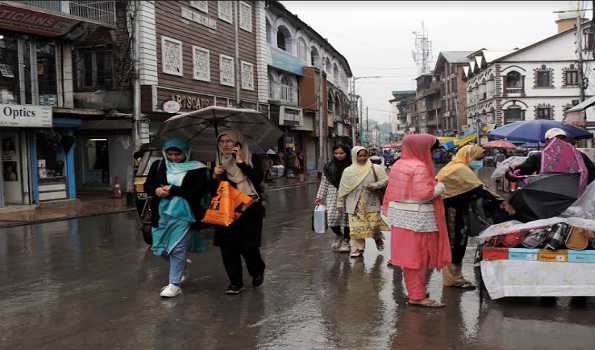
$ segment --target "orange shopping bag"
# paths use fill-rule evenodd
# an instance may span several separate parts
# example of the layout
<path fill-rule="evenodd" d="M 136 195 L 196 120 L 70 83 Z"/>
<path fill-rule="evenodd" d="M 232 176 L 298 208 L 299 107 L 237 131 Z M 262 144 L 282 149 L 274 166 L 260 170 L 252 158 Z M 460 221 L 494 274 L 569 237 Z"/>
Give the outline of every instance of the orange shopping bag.
<path fill-rule="evenodd" d="M 216 195 L 212 199 L 210 206 L 207 210 L 202 221 L 204 223 L 228 227 L 241 216 L 241 214 L 254 202 L 253 198 L 240 191 L 235 188 L 227 181 L 221 181 L 218 187 Z"/>

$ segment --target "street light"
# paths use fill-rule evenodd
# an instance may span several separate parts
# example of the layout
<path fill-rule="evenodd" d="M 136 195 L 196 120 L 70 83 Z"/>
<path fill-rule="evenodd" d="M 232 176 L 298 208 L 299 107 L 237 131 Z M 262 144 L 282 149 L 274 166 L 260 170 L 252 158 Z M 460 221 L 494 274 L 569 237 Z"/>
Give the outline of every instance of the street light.
<path fill-rule="evenodd" d="M 375 79 L 382 78 L 382 76 L 361 76 L 355 77 L 356 76 L 352 77 L 353 84 L 352 82 L 352 88 L 353 92 L 352 97 L 357 95 L 356 94 L 356 81 L 362 79 Z M 358 123 L 360 123 L 360 125 L 363 125 L 363 98 L 360 96 L 358 96 L 358 99 L 360 99 L 359 112 Z M 352 138 L 355 146 L 356 136 L 355 127 L 354 129 L 352 126 Z M 361 130 L 360 133 L 360 143 L 362 142 L 362 138 L 363 130 Z"/>

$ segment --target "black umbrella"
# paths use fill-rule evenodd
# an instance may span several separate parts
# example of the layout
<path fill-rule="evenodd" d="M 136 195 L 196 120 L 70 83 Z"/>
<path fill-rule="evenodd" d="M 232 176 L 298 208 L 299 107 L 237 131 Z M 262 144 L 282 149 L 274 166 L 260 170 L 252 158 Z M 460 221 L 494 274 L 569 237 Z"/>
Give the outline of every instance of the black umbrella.
<path fill-rule="evenodd" d="M 558 216 L 574 203 L 578 197 L 579 193 L 579 174 L 541 174 L 530 181 L 529 184 L 514 192 L 510 200 L 510 204 L 515 208 L 517 219 L 524 222 L 554 217 Z"/>

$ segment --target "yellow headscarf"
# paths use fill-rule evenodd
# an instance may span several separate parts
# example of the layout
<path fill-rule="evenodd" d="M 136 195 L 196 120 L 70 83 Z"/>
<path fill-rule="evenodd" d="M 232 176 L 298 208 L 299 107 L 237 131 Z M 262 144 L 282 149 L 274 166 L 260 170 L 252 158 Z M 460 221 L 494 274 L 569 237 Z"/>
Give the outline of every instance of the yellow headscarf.
<path fill-rule="evenodd" d="M 345 169 L 341 178 L 338 194 L 338 199 L 343 199 L 357 188 L 364 180 L 368 175 L 374 166 L 368 158 L 367 162 L 363 165 L 360 165 L 357 161 L 357 156 L 359 152 L 367 149 L 361 146 L 356 146 L 351 150 L 352 164 Z M 387 177 L 385 171 L 378 171 L 377 169 L 376 173 L 379 182 L 383 180 Z"/>
<path fill-rule="evenodd" d="M 438 172 L 436 178 L 438 182 L 442 182 L 445 186 L 445 190 L 442 196 L 444 198 L 450 198 L 472 190 L 483 185 L 482 181 L 478 178 L 474 172 L 468 165 L 474 160 L 481 157 L 485 151 L 481 146 L 475 145 L 466 145 L 459 150 L 451 162 L 450 162 Z"/>

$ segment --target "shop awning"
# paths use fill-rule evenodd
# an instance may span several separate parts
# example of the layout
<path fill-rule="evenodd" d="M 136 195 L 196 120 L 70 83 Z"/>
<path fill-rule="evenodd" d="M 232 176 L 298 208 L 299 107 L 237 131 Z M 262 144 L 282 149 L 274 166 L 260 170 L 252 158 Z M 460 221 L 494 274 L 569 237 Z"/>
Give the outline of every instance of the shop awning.
<path fill-rule="evenodd" d="M 595 105 L 595 96 L 590 98 L 589 98 L 566 111 L 567 113 L 574 112 L 584 111 L 585 109 L 594 105 Z"/>

